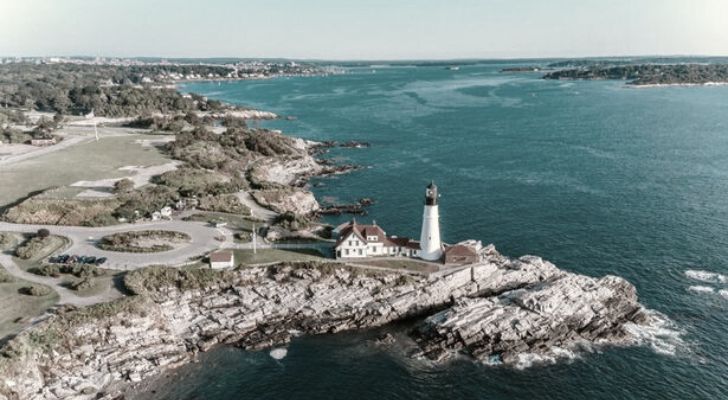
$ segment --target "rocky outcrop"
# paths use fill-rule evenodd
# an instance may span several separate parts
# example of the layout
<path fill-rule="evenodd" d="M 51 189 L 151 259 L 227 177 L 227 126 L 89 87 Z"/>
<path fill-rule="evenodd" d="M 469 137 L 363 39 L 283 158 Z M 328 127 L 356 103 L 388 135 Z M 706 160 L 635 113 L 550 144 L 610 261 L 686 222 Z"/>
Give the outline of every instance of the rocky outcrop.
<path fill-rule="evenodd" d="M 524 257 L 514 260 L 501 256 L 491 245 L 483 251 L 481 264 L 434 276 L 405 275 L 364 270 L 339 264 L 290 264 L 225 271 L 154 268 L 134 272 L 127 276 L 127 287 L 138 295 L 121 301 L 57 315 L 21 334 L 3 349 L 4 358 L 0 358 L 0 399 L 113 399 L 122 387 L 154 376 L 165 370 L 189 361 L 197 353 L 225 343 L 249 349 L 260 349 L 288 342 L 294 335 L 328 333 L 379 326 L 395 320 L 429 315 L 444 309 L 427 320 L 414 334 L 427 357 L 461 349 L 479 359 L 499 351 L 505 362 L 521 352 L 533 351 L 550 346 L 567 346 L 576 339 L 623 343 L 625 321 L 639 322 L 640 309 L 633 286 L 615 277 L 594 279 L 566 273 L 537 257 Z"/>
<path fill-rule="evenodd" d="M 510 364 L 519 364 L 524 354 L 535 355 L 541 358 L 556 358 L 581 342 L 596 343 L 601 342 L 620 343 L 629 339 L 629 334 L 624 328 L 626 322 L 642 322 L 647 318 L 638 302 L 635 288 L 623 279 L 611 276 L 598 279 L 572 274 L 563 274 L 532 288 L 520 289 L 495 297 L 459 299 L 453 307 L 430 317 L 415 331 L 415 338 L 426 356 L 433 359 L 443 359 L 456 352 L 464 352 L 482 361 Z"/>
<path fill-rule="evenodd" d="M 306 215 L 314 213 L 321 208 L 315 197 L 311 192 L 300 189 L 291 188 L 282 189 L 260 190 L 251 192 L 251 195 L 258 204 L 281 214 L 288 212 L 300 215 Z"/>

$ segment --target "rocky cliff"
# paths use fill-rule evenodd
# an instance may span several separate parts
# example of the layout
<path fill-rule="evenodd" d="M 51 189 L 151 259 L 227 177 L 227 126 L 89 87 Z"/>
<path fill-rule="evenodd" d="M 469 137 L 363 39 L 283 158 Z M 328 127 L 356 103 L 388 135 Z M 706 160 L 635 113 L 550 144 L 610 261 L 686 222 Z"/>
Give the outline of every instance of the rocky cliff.
<path fill-rule="evenodd" d="M 137 295 L 118 302 L 59 313 L 16 337 L 2 349 L 0 364 L 0 399 L 115 399 L 123 388 L 190 361 L 196 353 L 221 344 L 237 345 L 247 349 L 259 349 L 288 342 L 294 335 L 327 333 L 378 326 L 398 319 L 432 315 L 412 334 L 426 356 L 436 359 L 455 352 L 465 352 L 477 358 L 497 357 L 505 363 L 526 352 L 553 352 L 553 348 L 568 348 L 583 340 L 602 343 L 629 343 L 624 325 L 646 322 L 632 285 L 617 277 L 594 279 L 565 272 L 537 257 L 505 258 L 489 246 L 483 253 L 483 263 L 439 276 L 428 277 L 368 271 L 336 264 L 284 264 L 231 271 L 187 270 L 152 268 L 128 274 L 126 284 Z"/>

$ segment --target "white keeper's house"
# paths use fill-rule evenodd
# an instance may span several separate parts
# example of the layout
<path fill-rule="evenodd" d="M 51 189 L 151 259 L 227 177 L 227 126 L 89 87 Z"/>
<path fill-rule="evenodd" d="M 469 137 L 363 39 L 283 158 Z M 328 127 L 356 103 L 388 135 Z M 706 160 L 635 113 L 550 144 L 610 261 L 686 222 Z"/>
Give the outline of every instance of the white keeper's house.
<path fill-rule="evenodd" d="M 342 224 L 334 230 L 337 240 L 335 247 L 336 258 L 362 258 L 382 256 L 397 256 L 416 257 L 419 253 L 419 243 L 408 238 L 392 236 L 387 236 L 385 231 L 374 223 L 372 225 L 358 224 L 354 218 L 352 221 Z"/>

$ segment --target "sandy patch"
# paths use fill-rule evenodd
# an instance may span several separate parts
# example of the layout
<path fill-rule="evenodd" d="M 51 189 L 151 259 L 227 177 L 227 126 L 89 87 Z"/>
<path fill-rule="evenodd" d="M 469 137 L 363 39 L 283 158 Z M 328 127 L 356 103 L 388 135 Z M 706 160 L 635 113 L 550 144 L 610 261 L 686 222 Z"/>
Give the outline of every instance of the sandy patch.
<path fill-rule="evenodd" d="M 149 184 L 152 177 L 166 172 L 175 170 L 180 163 L 176 160 L 165 164 L 146 167 L 144 166 L 125 166 L 117 169 L 121 171 L 129 172 L 130 176 L 123 178 L 113 178 L 90 181 L 78 181 L 70 185 L 73 187 L 85 187 L 90 189 L 78 194 L 77 197 L 109 197 L 110 191 L 102 189 L 108 189 L 112 188 L 116 182 L 122 179 L 129 179 L 133 181 L 136 188 Z"/>

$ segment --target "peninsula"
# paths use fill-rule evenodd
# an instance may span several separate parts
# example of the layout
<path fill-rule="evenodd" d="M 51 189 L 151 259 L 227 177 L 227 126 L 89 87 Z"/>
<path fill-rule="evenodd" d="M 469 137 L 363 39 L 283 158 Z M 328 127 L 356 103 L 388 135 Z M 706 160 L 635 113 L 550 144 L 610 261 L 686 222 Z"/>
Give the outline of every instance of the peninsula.
<path fill-rule="evenodd" d="M 685 85 L 697 85 L 724 84 L 728 83 L 728 64 L 635 64 L 596 62 L 587 62 L 582 64 L 577 68 L 570 68 L 553 71 L 544 75 L 544 79 L 600 80 L 625 80 L 629 85 L 638 86 Z M 559 63 L 552 66 L 555 68 L 562 65 L 574 65 L 567 63 Z"/>

